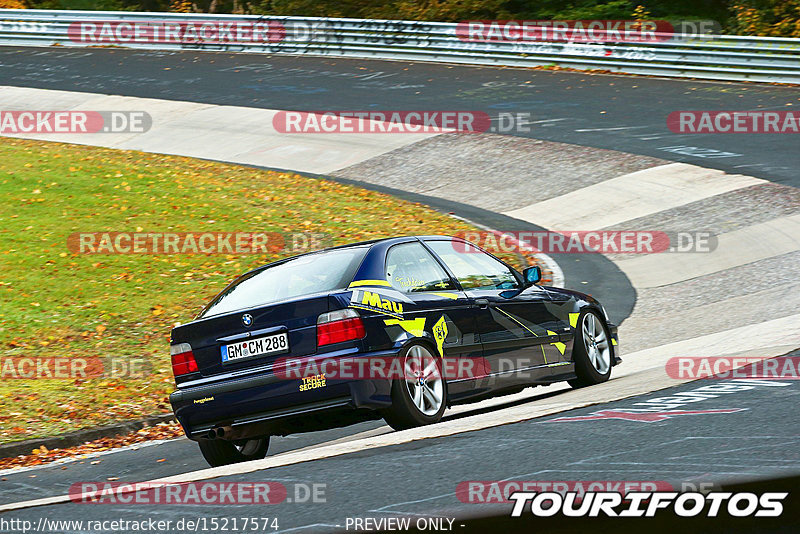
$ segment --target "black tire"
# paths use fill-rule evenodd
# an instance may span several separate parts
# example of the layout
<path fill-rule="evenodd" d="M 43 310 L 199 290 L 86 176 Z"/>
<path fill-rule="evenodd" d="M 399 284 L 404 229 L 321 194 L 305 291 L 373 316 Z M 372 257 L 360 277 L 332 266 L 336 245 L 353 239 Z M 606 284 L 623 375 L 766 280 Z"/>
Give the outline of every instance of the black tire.
<path fill-rule="evenodd" d="M 428 400 L 439 391 L 440 395 L 439 407 L 434 412 L 435 404 L 431 403 L 427 414 L 422 411 L 415 402 L 410 389 L 420 387 L 424 392 L 425 386 L 417 386 L 417 382 L 400 379 L 394 379 L 391 388 L 392 404 L 390 408 L 384 409 L 381 413 L 388 425 L 396 430 L 402 430 L 439 422 L 447 406 L 447 387 L 443 374 L 441 358 L 427 344 L 416 343 L 406 347 L 399 356 L 404 368 L 408 359 L 414 359 L 416 354 L 421 354 L 430 363 L 435 362 L 437 377 L 430 378 L 431 382 L 423 381 L 427 384 L 435 384 L 428 387 L 430 394 L 420 393 L 424 398 L 423 403 L 428 405 Z M 438 378 L 442 387 L 437 388 L 434 381 Z"/>
<path fill-rule="evenodd" d="M 612 365 L 612 354 L 610 333 L 604 320 L 594 310 L 584 310 L 579 316 L 575 333 L 572 352 L 575 365 L 576 378 L 567 382 L 574 388 L 578 388 L 598 384 L 606 381 L 610 378 Z M 596 351 L 597 356 L 593 361 L 598 362 L 602 360 L 605 365 L 594 364 L 590 353 L 592 348 L 598 350 L 597 336 L 592 339 L 586 339 L 584 332 L 584 324 L 592 320 L 596 321 L 595 325 L 603 330 L 606 352 L 604 357 Z"/>
<path fill-rule="evenodd" d="M 261 438 L 233 441 L 219 439 L 213 440 L 201 440 L 198 442 L 202 455 L 211 466 L 215 467 L 253 460 L 262 459 L 266 456 L 269 444 L 269 436 Z"/>

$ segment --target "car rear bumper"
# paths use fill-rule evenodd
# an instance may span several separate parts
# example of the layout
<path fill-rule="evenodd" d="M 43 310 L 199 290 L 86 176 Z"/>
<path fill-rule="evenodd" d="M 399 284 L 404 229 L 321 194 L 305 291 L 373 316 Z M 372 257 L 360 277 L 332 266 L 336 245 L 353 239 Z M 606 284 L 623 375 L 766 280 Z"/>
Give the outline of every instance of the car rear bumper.
<path fill-rule="evenodd" d="M 179 388 L 169 396 L 175 415 L 189 438 L 195 440 L 209 438 L 209 432 L 219 428 L 226 428 L 226 440 L 268 435 L 280 435 L 332 427 L 374 417 L 375 410 L 391 405 L 391 380 L 370 378 L 326 379 L 315 383 L 316 387 L 303 389 L 304 381 L 267 370 L 257 374 L 239 378 L 229 377 L 223 380 L 196 386 Z M 340 356 L 342 360 L 380 357 L 389 358 L 397 355 L 396 350 L 386 352 Z M 328 353 L 324 358 L 332 357 Z"/>

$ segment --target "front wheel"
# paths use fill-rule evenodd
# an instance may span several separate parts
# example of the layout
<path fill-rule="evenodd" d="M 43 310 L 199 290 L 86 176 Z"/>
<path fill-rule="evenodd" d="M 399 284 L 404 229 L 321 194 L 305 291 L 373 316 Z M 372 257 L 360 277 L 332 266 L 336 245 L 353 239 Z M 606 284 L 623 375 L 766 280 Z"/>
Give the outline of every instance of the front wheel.
<path fill-rule="evenodd" d="M 401 430 L 438 422 L 446 409 L 446 385 L 443 377 L 441 359 L 434 355 L 424 344 L 414 344 L 407 347 L 399 356 L 405 376 L 394 380 L 392 386 L 392 406 L 382 412 L 384 419 L 394 430 Z"/>
<path fill-rule="evenodd" d="M 610 334 L 602 319 L 592 311 L 586 309 L 579 318 L 577 330 L 573 347 L 573 356 L 577 378 L 568 382 L 572 387 L 577 388 L 602 383 L 609 379 L 611 372 L 611 355 Z"/>
<path fill-rule="evenodd" d="M 232 441 L 219 439 L 213 440 L 202 440 L 198 442 L 202 454 L 206 460 L 212 467 L 216 467 L 236 463 L 253 460 L 262 459 L 266 456 L 269 444 L 269 436 L 264 438 L 248 439 Z"/>

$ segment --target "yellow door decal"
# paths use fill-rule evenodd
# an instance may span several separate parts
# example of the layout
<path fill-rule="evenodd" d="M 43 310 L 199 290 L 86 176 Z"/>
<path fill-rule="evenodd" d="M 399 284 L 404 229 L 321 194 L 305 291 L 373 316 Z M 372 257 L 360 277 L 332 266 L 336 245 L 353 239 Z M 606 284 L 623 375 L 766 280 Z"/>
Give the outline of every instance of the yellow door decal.
<path fill-rule="evenodd" d="M 405 320 L 391 319 L 384 320 L 386 325 L 398 325 L 414 337 L 424 337 L 424 330 L 426 319 L 423 317 L 421 318 Z"/>
<path fill-rule="evenodd" d="M 434 335 L 439 353 L 442 358 L 444 357 L 443 348 L 443 344 L 448 332 L 444 316 L 441 316 L 439 320 L 435 324 L 433 327 L 433 335 Z"/>
<path fill-rule="evenodd" d="M 550 344 L 556 347 L 562 355 L 565 353 L 566 344 L 559 342 L 554 342 Z M 548 335 L 556 335 L 556 333 L 552 331 L 549 330 L 547 331 Z"/>
<path fill-rule="evenodd" d="M 569 322 L 571 327 L 576 328 L 577 326 L 577 321 L 580 314 L 581 313 L 570 313 L 569 316 Z"/>

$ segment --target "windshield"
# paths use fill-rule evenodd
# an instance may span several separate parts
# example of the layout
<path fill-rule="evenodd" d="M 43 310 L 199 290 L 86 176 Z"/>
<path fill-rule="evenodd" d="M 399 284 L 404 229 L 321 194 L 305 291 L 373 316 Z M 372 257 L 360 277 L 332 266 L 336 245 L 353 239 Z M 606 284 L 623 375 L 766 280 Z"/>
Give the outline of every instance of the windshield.
<path fill-rule="evenodd" d="M 207 317 L 233 311 L 316 293 L 347 288 L 367 250 L 367 246 L 334 250 L 297 257 L 280 264 L 266 267 L 242 276 L 221 293 L 204 309 L 199 318 Z"/>

